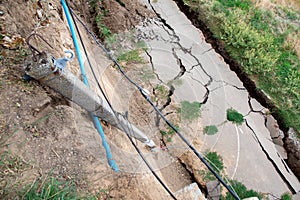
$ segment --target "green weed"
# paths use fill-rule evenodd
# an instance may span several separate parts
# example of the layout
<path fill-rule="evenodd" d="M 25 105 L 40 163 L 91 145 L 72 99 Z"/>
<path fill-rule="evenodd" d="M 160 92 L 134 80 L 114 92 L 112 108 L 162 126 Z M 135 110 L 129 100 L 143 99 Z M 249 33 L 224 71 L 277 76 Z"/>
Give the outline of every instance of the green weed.
<path fill-rule="evenodd" d="M 182 85 L 183 85 L 183 80 L 181 79 L 174 79 L 176 80 L 172 80 L 167 83 L 169 85 L 174 85 L 178 87 Z"/>
<path fill-rule="evenodd" d="M 209 125 L 211 126 L 205 126 L 204 131 L 205 134 L 209 135 L 213 135 L 217 133 L 218 132 L 218 128 L 214 125 Z"/>
<path fill-rule="evenodd" d="M 78 199 L 96 200 L 96 197 L 90 195 L 86 196 L 82 196 L 78 194 L 75 183 L 72 181 L 60 181 L 56 178 L 51 177 L 45 180 L 38 180 L 32 184 L 25 187 L 25 189 L 18 195 L 22 196 L 22 199 L 29 199 L 27 200 L 36 199 L 49 199 L 53 200 L 70 199 L 74 200 Z"/>
<path fill-rule="evenodd" d="M 110 30 L 107 26 L 103 24 L 102 19 L 102 14 L 97 14 L 96 18 L 95 19 L 97 27 L 98 28 L 100 33 L 99 37 L 101 38 L 105 38 L 110 36 L 111 35 L 111 31 Z"/>
<path fill-rule="evenodd" d="M 141 71 L 141 80 L 145 82 L 145 81 L 149 81 L 150 80 L 155 79 L 155 75 L 152 70 L 153 69 L 146 68 L 142 68 Z"/>
<path fill-rule="evenodd" d="M 281 195 L 281 200 L 292 200 L 292 197 L 290 193 L 285 193 Z"/>
<path fill-rule="evenodd" d="M 168 127 L 167 130 L 160 130 L 160 132 L 163 138 L 164 138 L 168 141 L 166 142 L 171 142 L 172 140 L 172 136 L 174 135 L 175 131 L 170 127 Z M 181 128 L 177 125 L 173 126 L 179 131 L 180 129 Z"/>
<path fill-rule="evenodd" d="M 223 171 L 224 167 L 223 160 L 221 156 L 216 153 L 218 152 L 208 152 L 205 154 L 205 158 L 209 163 L 210 165 L 216 173 L 217 172 L 220 176 Z M 203 178 L 205 181 L 209 181 L 216 180 L 215 176 L 210 171 L 206 170 L 200 170 L 199 173 Z"/>
<path fill-rule="evenodd" d="M 117 59 L 119 62 L 123 61 L 127 62 L 140 63 L 144 63 L 144 60 L 142 56 L 141 58 L 140 51 L 139 49 L 133 49 L 135 50 L 131 50 L 121 54 L 122 55 L 119 55 Z"/>
<path fill-rule="evenodd" d="M 200 117 L 201 112 L 200 114 L 201 103 L 197 102 L 182 101 L 181 104 L 181 106 L 179 110 L 181 115 L 182 119 L 186 120 L 190 122 Z"/>
<path fill-rule="evenodd" d="M 213 162 L 212 168 L 216 171 L 222 171 L 224 168 L 223 160 L 221 156 L 216 153 L 218 152 L 209 152 L 205 154 L 206 159 L 210 161 L 212 164 Z"/>
<path fill-rule="evenodd" d="M 169 92 L 169 90 L 166 86 L 162 85 L 158 85 L 155 87 L 155 91 L 157 98 L 161 99 L 165 99 L 168 98 Z"/>
<path fill-rule="evenodd" d="M 147 45 L 144 41 L 141 40 L 139 41 L 136 43 L 135 42 L 135 46 L 138 50 L 139 49 L 146 51 L 148 50 L 148 46 Z"/>
<path fill-rule="evenodd" d="M 251 5 L 251 2 L 247 0 L 218 0 L 218 2 L 219 2 L 226 8 L 238 7 L 245 10 L 249 10 Z"/>
<path fill-rule="evenodd" d="M 240 182 L 239 182 L 235 180 L 231 180 L 230 183 L 234 190 L 241 199 L 247 198 L 250 197 L 259 197 L 257 198 L 261 199 L 264 197 L 260 193 L 253 190 L 251 190 L 247 189 L 245 185 Z M 221 200 L 233 200 L 235 199 L 231 194 L 227 192 L 225 198 L 223 197 L 222 196 Z"/>
<path fill-rule="evenodd" d="M 239 125 L 240 125 L 244 122 L 244 118 L 242 114 L 241 114 L 237 111 L 231 108 L 229 109 L 227 109 L 227 120 Z"/>
<path fill-rule="evenodd" d="M 105 38 L 105 44 L 108 49 L 111 49 L 113 45 L 117 42 L 117 39 L 118 35 L 116 34 L 113 34 L 109 35 L 109 36 Z"/>
<path fill-rule="evenodd" d="M 21 183 L 21 176 L 20 174 L 30 168 L 30 165 L 23 160 L 19 157 L 15 155 L 8 151 L 5 151 L 1 153 L 0 164 L 0 196 L 4 199 L 10 199 L 11 196 L 15 194 L 19 187 Z"/>

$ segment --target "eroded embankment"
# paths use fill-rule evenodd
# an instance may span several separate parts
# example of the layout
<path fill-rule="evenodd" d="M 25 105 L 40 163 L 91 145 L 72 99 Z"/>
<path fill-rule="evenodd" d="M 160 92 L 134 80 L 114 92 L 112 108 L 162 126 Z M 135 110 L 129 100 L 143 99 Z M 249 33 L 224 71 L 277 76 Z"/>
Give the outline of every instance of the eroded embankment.
<path fill-rule="evenodd" d="M 193 10 L 181 0 L 174 0 L 182 12 L 187 16 L 194 26 L 200 29 L 204 35 L 206 42 L 210 43 L 217 53 L 223 56 L 225 62 L 229 65 L 231 70 L 235 72 L 249 93 L 251 97 L 255 99 L 263 106 L 267 108 L 271 111 L 272 115 L 277 121 L 280 129 L 284 132 L 285 138 L 283 139 L 285 148 L 288 155 L 287 162 L 289 166 L 294 172 L 298 179 L 300 179 L 300 167 L 298 166 L 298 162 L 300 158 L 299 148 L 295 141 L 289 138 L 289 127 L 285 124 L 284 120 L 280 114 L 278 109 L 276 106 L 268 97 L 262 90 L 258 89 L 254 81 L 244 71 L 242 66 L 231 57 L 224 47 L 224 44 L 214 36 L 210 29 L 201 18 L 200 14 Z"/>

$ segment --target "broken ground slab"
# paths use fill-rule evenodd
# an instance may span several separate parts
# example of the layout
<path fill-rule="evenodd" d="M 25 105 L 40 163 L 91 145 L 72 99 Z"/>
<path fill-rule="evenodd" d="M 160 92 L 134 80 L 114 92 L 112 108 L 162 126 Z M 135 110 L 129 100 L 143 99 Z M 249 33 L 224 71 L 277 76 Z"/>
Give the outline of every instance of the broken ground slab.
<path fill-rule="evenodd" d="M 222 155 L 226 167 L 226 171 L 228 175 L 246 184 L 249 188 L 279 196 L 283 193 L 290 190 L 289 185 L 293 188 L 292 192 L 300 190 L 299 181 L 290 171 L 282 159 L 277 156 L 277 152 L 271 140 L 270 135 L 264 124 L 264 116 L 260 113 L 253 112 L 248 104 L 249 95 L 237 77 L 235 73 L 231 72 L 221 57 L 212 50 L 209 44 L 203 42 L 203 36 L 178 9 L 173 1 L 168 1 L 152 3 L 149 1 L 145 1 L 149 8 L 153 9 L 161 23 L 156 23 L 155 31 L 151 32 L 151 37 L 144 36 L 142 37 L 151 48 L 150 56 L 155 55 L 155 60 L 154 68 L 159 77 L 169 80 L 171 76 L 166 76 L 158 73 L 163 70 L 180 72 L 183 64 L 186 72 L 180 78 L 186 82 L 193 82 L 188 79 L 198 80 L 199 85 L 199 89 L 191 95 L 187 94 L 183 95 L 184 92 L 190 92 L 194 90 L 185 88 L 189 86 L 193 87 L 194 83 L 183 83 L 182 91 L 178 85 L 174 93 L 181 97 L 180 100 L 185 96 L 193 96 L 195 93 L 201 97 L 192 97 L 196 100 L 204 97 L 206 93 L 205 88 L 209 90 L 209 94 L 207 102 L 202 107 L 202 114 L 203 126 L 210 125 L 217 125 L 219 129 L 218 134 L 212 136 L 204 135 L 201 138 L 206 142 L 206 148 L 217 152 Z M 226 109 L 233 108 L 245 116 L 248 124 L 244 123 L 240 126 L 235 125 L 230 122 L 222 123 L 226 121 Z M 159 47 L 159 40 L 163 45 L 165 50 L 170 52 L 169 57 L 160 57 L 159 54 L 155 54 L 155 49 L 152 44 L 155 43 L 155 47 Z M 165 60 L 174 63 L 165 69 L 160 69 L 166 65 Z M 157 71 L 156 65 L 161 68 Z M 150 39 L 155 37 L 155 42 Z M 175 61 L 181 60 L 174 65 Z M 157 37 L 152 33 L 157 33 Z M 165 64 L 160 65 L 160 61 Z M 261 144 L 257 140 L 262 140 Z M 271 160 L 267 157 L 271 155 Z M 165 37 L 169 35 L 170 39 Z M 176 68 L 170 70 L 170 67 Z M 139 28 L 142 32 L 143 28 Z"/>
<path fill-rule="evenodd" d="M 187 199 L 194 200 L 204 200 L 206 199 L 205 196 L 204 196 L 196 183 L 193 183 L 183 188 L 175 193 L 176 198 L 177 198 L 181 200 Z"/>

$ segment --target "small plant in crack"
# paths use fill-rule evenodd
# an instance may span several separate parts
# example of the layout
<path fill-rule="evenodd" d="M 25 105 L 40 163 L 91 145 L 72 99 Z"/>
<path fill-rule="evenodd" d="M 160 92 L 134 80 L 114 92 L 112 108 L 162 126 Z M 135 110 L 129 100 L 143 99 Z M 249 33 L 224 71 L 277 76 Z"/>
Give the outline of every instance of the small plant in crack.
<path fill-rule="evenodd" d="M 169 127 L 165 130 L 160 130 L 160 132 L 162 136 L 162 138 L 166 140 L 167 142 L 171 142 L 172 140 L 172 136 L 174 135 L 175 131 L 170 127 Z M 180 129 L 178 125 L 174 125 L 175 128 L 179 131 Z"/>
<path fill-rule="evenodd" d="M 114 45 L 117 43 L 117 39 L 118 35 L 116 34 L 112 34 L 110 35 L 107 37 L 106 37 L 104 42 L 106 47 L 109 49 L 111 49 L 113 46 Z"/>
<path fill-rule="evenodd" d="M 110 30 L 107 26 L 102 23 L 102 15 L 100 14 L 98 14 L 95 19 L 97 27 L 99 30 L 99 37 L 103 39 L 104 38 L 109 37 L 111 35 L 111 31 Z"/>
<path fill-rule="evenodd" d="M 140 72 L 141 77 L 140 77 L 143 82 L 149 81 L 153 79 L 155 79 L 155 75 L 152 70 L 153 69 L 150 69 L 145 67 L 141 69 Z"/>
<path fill-rule="evenodd" d="M 136 41 L 135 47 L 142 50 L 147 51 L 148 49 L 148 47 L 146 43 L 144 43 L 146 42 L 141 40 L 137 42 Z"/>
<path fill-rule="evenodd" d="M 227 110 L 227 120 L 239 125 L 240 125 L 244 122 L 244 118 L 243 115 L 234 109 L 232 108 L 228 109 Z"/>
<path fill-rule="evenodd" d="M 166 86 L 162 85 L 157 85 L 155 89 L 155 93 L 157 98 L 162 99 L 167 99 L 169 94 L 169 90 Z"/>
<path fill-rule="evenodd" d="M 212 168 L 213 168 L 220 176 L 223 171 L 224 167 L 224 166 L 222 157 L 216 152 L 206 152 L 205 154 L 205 158 L 209 163 Z M 206 170 L 201 170 L 197 173 L 206 181 L 209 181 L 216 180 L 215 176 L 210 171 Z"/>
<path fill-rule="evenodd" d="M 200 102 L 196 102 L 182 101 L 180 106 L 179 110 L 178 110 L 181 115 L 181 118 L 184 120 L 188 120 L 186 121 L 190 122 L 196 119 L 201 116 L 200 115 L 201 104 Z"/>
<path fill-rule="evenodd" d="M 290 193 L 285 193 L 281 195 L 281 200 L 292 200 L 292 197 Z"/>
<path fill-rule="evenodd" d="M 258 192 L 251 189 L 249 189 L 242 183 L 238 181 L 234 180 L 231 180 L 229 181 L 231 186 L 237 194 L 241 199 L 252 197 L 258 197 L 258 199 L 265 199 L 262 194 Z M 227 192 L 225 197 L 221 196 L 221 200 L 234 200 L 235 198 L 228 192 Z"/>
<path fill-rule="evenodd" d="M 205 126 L 204 130 L 204 134 L 211 135 L 213 135 L 217 133 L 218 131 L 218 130 L 217 126 L 213 125 L 208 125 L 210 126 Z"/>
<path fill-rule="evenodd" d="M 181 79 L 174 79 L 176 80 L 172 80 L 168 82 L 168 85 L 173 85 L 178 87 L 182 85 L 183 85 L 183 80 Z"/>
<path fill-rule="evenodd" d="M 140 52 L 140 50 L 138 49 L 133 49 L 135 50 L 131 50 L 126 52 L 119 55 L 117 59 L 120 62 L 125 62 L 129 63 L 127 62 L 136 63 L 143 63 L 145 62 L 143 57 L 141 57 Z"/>

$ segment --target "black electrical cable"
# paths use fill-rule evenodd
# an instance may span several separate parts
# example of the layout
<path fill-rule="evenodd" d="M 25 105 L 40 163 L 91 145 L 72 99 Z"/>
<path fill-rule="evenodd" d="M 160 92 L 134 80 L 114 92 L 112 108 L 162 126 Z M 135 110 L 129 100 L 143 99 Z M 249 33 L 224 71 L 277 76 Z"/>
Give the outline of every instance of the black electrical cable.
<path fill-rule="evenodd" d="M 111 54 L 99 41 L 96 37 L 93 32 L 91 32 L 83 22 L 74 14 L 74 15 L 83 26 L 90 34 L 93 38 L 99 47 L 103 49 L 104 51 L 114 63 L 125 78 L 131 83 L 140 91 L 142 95 L 162 118 L 167 124 L 167 125 L 173 129 L 176 133 L 184 142 L 193 152 L 205 165 L 213 174 L 222 184 L 236 200 L 240 200 L 240 199 L 237 194 L 233 191 L 231 187 L 227 185 L 224 181 L 214 170 L 208 163 L 202 155 L 188 142 L 185 138 L 174 126 L 171 122 L 170 123 L 161 112 L 153 103 L 145 92 L 143 88 L 141 87 L 130 78 L 127 75 L 123 70 L 122 68 L 116 60 Z M 71 9 L 71 13 L 73 12 Z"/>
<path fill-rule="evenodd" d="M 117 120 L 119 121 L 119 119 L 117 116 L 116 112 L 113 108 L 107 97 L 102 88 L 97 78 L 91 63 L 89 57 L 87 53 L 87 51 L 83 42 L 83 40 L 76 22 L 74 18 L 74 14 L 72 10 L 69 7 L 67 1 L 66 3 L 70 11 L 71 15 L 73 21 L 77 32 L 83 49 L 88 62 L 90 68 L 92 72 L 94 78 L 97 84 L 97 85 L 108 104 L 111 109 L 113 112 Z M 127 130 L 123 127 L 122 127 L 130 141 L 144 162 L 150 170 L 155 177 L 164 188 L 170 195 L 172 198 L 176 200 L 176 198 L 173 194 L 165 184 L 156 173 L 145 158 L 139 149 L 134 142 L 131 137 L 127 132 Z M 123 125 L 119 122 L 119 123 L 121 126 Z"/>

